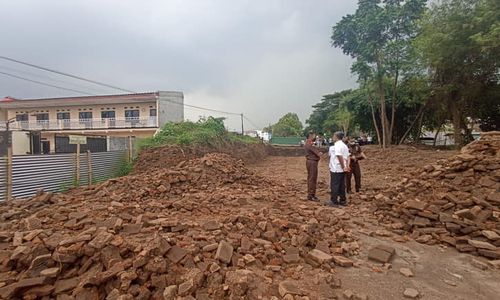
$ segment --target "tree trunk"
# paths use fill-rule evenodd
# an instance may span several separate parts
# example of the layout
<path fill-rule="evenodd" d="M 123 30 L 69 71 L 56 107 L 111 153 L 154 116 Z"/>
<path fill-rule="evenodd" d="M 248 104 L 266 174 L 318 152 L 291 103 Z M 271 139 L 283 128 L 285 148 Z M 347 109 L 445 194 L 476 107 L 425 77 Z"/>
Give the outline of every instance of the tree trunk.
<path fill-rule="evenodd" d="M 441 122 L 439 127 L 438 127 L 436 132 L 434 136 L 433 146 L 435 147 L 436 146 L 437 138 L 440 132 L 443 125 Z"/>
<path fill-rule="evenodd" d="M 379 113 L 381 122 L 382 132 L 382 137 L 381 144 L 383 149 L 387 148 L 386 147 L 386 133 L 385 128 L 386 130 L 385 117 L 385 99 L 384 90 L 381 83 L 379 81 L 378 83 L 378 87 L 377 87 L 379 99 Z M 380 78 L 376 80 L 380 81 Z"/>
<path fill-rule="evenodd" d="M 420 144 L 420 139 L 422 131 L 423 115 L 424 117 L 423 110 L 422 113 L 420 117 L 418 130 L 417 133 L 417 137 L 419 141 Z"/>
<path fill-rule="evenodd" d="M 426 104 L 425 104 L 421 106 L 415 118 L 412 122 L 410 126 L 404 134 L 402 138 L 400 140 L 398 144 L 400 145 L 404 142 L 411 131 L 414 127 L 417 122 L 420 118 L 421 114 L 422 115 L 425 108 Z"/>
<path fill-rule="evenodd" d="M 379 88 L 378 86 L 379 99 L 380 117 L 382 124 L 382 148 L 386 148 L 388 141 L 388 122 L 386 110 L 385 95 L 385 90 L 383 86 L 382 78 L 379 78 Z"/>
<path fill-rule="evenodd" d="M 395 119 L 397 94 L 398 74 L 399 76 L 398 68 L 396 71 L 393 87 L 392 101 L 391 108 L 391 121 L 389 135 L 389 140 L 392 145 L 392 139 L 394 131 Z"/>
<path fill-rule="evenodd" d="M 450 105 L 452 112 L 453 134 L 454 132 L 454 142 L 456 146 L 461 146 L 464 144 L 464 140 L 462 132 L 462 113 L 461 113 L 457 99 L 453 99 L 456 97 L 452 97 L 451 101 L 452 101 L 451 105 Z"/>
<path fill-rule="evenodd" d="M 376 131 L 377 137 L 377 138 L 379 145 L 383 145 L 381 143 L 382 140 L 381 139 L 380 133 L 376 119 L 376 117 L 374 108 L 373 104 L 373 100 L 370 93 L 368 93 L 368 97 L 371 110 L 372 117 L 374 126 Z"/>
<path fill-rule="evenodd" d="M 379 100 L 380 116 L 382 124 L 382 148 L 385 149 L 387 145 L 387 141 L 389 130 L 387 115 L 386 109 L 385 96 L 385 89 L 383 79 L 382 69 L 382 65 L 380 61 L 380 55 L 377 58 L 377 78 L 378 92 Z"/>

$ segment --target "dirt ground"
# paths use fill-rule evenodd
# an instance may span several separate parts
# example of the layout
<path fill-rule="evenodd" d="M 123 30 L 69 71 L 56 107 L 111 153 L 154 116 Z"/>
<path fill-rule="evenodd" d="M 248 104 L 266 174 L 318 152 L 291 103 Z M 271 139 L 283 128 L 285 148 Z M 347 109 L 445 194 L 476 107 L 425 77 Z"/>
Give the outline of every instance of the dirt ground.
<path fill-rule="evenodd" d="M 350 205 L 346 208 L 333 210 L 348 223 L 352 231 L 360 238 L 361 254 L 352 258 L 355 262 L 355 268 L 337 268 L 338 275 L 342 280 L 342 292 L 347 290 L 368 295 L 370 299 L 404 299 L 403 293 L 406 288 L 413 288 L 419 291 L 421 299 L 500 299 L 500 272 L 496 270 L 482 270 L 471 263 L 473 259 L 482 260 L 477 257 L 460 253 L 443 245 L 428 246 L 396 236 L 382 226 L 372 212 L 372 204 L 361 200 L 363 194 L 390 187 L 396 184 L 403 174 L 413 174 L 417 168 L 455 154 L 457 151 L 444 151 L 406 147 L 398 147 L 383 151 L 373 145 L 364 149 L 368 159 L 362 162 L 363 184 L 361 193 L 349 196 Z M 306 190 L 305 169 L 305 161 L 303 157 L 270 156 L 265 160 L 249 166 L 254 172 L 264 176 L 301 186 Z M 367 261 L 367 251 L 376 244 L 390 245 L 396 249 L 396 255 L 389 266 Z M 329 197 L 329 177 L 327 156 L 320 163 L 318 194 L 323 203 L 319 204 L 304 201 L 310 205 L 323 205 Z M 415 277 L 405 277 L 399 272 L 400 268 L 410 268 L 413 272 Z"/>
<path fill-rule="evenodd" d="M 10 201 L 0 207 L 0 299 L 7 299 L 250 299 L 276 300 L 403 299 L 406 288 L 419 292 L 418 299 L 500 299 L 500 272 L 483 257 L 459 253 L 454 247 L 437 244 L 446 240 L 422 234 L 412 229 L 414 220 L 400 215 L 399 206 L 386 205 L 388 201 L 412 202 L 414 206 L 429 198 L 428 185 L 421 188 L 398 184 L 403 177 L 422 184 L 464 187 L 483 194 L 476 197 L 462 191 L 445 190 L 448 196 L 473 198 L 478 204 L 457 202 L 450 211 L 473 214 L 472 219 L 455 221 L 469 228 L 474 215 L 490 211 L 491 222 L 479 225 L 472 230 L 486 237 L 449 234 L 444 228 L 426 227 L 421 230 L 442 230 L 458 245 L 458 239 L 479 245 L 468 251 L 498 259 L 500 243 L 497 209 L 500 172 L 500 162 L 491 158 L 499 147 L 487 140 L 467 147 L 492 152 L 487 158 L 472 154 L 397 146 L 382 152 L 378 147 L 365 147 L 367 159 L 362 162 L 363 178 L 362 192 L 348 196 L 349 207 L 335 208 L 324 206 L 329 196 L 329 176 L 327 158 L 321 160 L 318 193 L 322 203 L 306 201 L 305 161 L 300 148 L 281 147 L 270 153 L 261 145 L 239 151 L 237 157 L 222 153 L 203 153 L 205 149 L 156 148 L 144 153 L 137 163 L 152 167 L 138 166 L 133 174 L 57 194 L 40 192 L 33 198 Z M 367 260 L 370 249 L 380 245 L 395 249 L 393 257 L 378 259 L 391 262 L 383 264 Z M 431 168 L 451 170 L 444 175 L 431 181 L 421 180 Z M 400 268 L 409 268 L 414 276 L 405 277 Z M 471 171 L 449 174 L 465 165 Z M 434 163 L 451 156 L 446 165 Z M 425 218 L 430 225 L 444 226 Z M 438 206 L 433 211 L 449 204 L 448 200 Z M 487 210 L 488 205 L 495 205 L 495 211 Z M 399 230 L 408 224 L 409 230 Z"/>

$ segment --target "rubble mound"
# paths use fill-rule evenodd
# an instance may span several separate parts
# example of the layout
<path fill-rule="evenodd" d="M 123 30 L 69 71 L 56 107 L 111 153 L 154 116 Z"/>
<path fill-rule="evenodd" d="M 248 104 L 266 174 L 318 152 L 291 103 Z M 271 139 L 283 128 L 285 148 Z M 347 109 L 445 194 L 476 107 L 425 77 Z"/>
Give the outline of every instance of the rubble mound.
<path fill-rule="evenodd" d="M 227 154 L 217 153 L 209 153 L 200 158 L 196 158 L 189 160 L 183 160 L 174 167 L 169 168 L 165 167 L 154 168 L 145 172 L 140 173 L 109 180 L 103 183 L 90 188 L 86 193 L 96 193 L 96 196 L 103 197 L 108 197 L 112 200 L 123 202 L 124 201 L 134 201 L 147 200 L 153 198 L 157 199 L 159 198 L 163 199 L 168 196 L 169 200 L 173 199 L 177 196 L 181 196 L 185 193 L 195 193 L 202 192 L 205 194 L 214 192 L 222 188 L 224 185 L 233 183 L 249 185 L 258 185 L 263 179 L 255 176 L 248 171 L 245 167 L 243 161 L 235 159 Z"/>
<path fill-rule="evenodd" d="M 240 159 L 248 163 L 261 160 L 267 156 L 267 146 L 262 143 L 247 144 L 235 142 L 231 143 L 227 142 L 219 146 L 204 146 L 200 145 L 185 147 L 174 145 L 168 145 L 143 149 L 138 156 L 134 165 L 133 174 L 137 174 L 150 171 L 152 169 L 175 167 L 180 162 L 193 159 L 198 158 L 210 153 L 224 153 L 230 155 L 235 158 Z"/>
<path fill-rule="evenodd" d="M 500 132 L 489 132 L 482 135 L 480 139 L 469 144 L 461 149 L 461 153 L 431 165 L 427 165 L 405 178 L 393 189 L 389 189 L 375 196 L 373 201 L 377 207 L 377 214 L 381 219 L 385 220 L 396 233 L 405 234 L 411 231 L 411 236 L 419 242 L 427 244 L 445 243 L 454 246 L 459 251 L 479 255 L 493 259 L 500 259 Z"/>
<path fill-rule="evenodd" d="M 214 153 L 181 162 L 174 167 L 153 169 L 145 172 L 110 180 L 97 185 L 72 190 L 62 194 L 42 193 L 30 199 L 7 202 L 0 207 L 0 299 L 193 299 L 282 299 L 321 299 L 323 294 L 331 296 L 341 282 L 333 274 L 335 265 L 350 266 L 353 262 L 347 257 L 358 254 L 359 246 L 356 239 L 344 225 L 341 215 L 334 215 L 332 209 L 300 201 L 295 187 L 266 180 L 249 172 L 242 161 L 225 154 Z"/>

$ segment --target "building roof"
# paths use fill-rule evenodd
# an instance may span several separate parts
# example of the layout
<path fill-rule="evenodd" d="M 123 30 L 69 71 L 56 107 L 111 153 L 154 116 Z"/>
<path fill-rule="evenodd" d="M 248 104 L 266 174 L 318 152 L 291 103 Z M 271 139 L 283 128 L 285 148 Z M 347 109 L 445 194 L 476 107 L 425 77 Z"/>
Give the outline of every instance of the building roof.
<path fill-rule="evenodd" d="M 72 97 L 52 98 L 28 99 L 18 99 L 11 97 L 6 97 L 0 101 L 0 108 L 10 109 L 11 108 L 30 108 L 47 107 L 70 106 L 91 105 L 114 104 L 121 104 L 156 101 L 159 95 L 159 92 L 148 92 L 146 93 L 123 94 L 113 95 L 85 96 Z"/>

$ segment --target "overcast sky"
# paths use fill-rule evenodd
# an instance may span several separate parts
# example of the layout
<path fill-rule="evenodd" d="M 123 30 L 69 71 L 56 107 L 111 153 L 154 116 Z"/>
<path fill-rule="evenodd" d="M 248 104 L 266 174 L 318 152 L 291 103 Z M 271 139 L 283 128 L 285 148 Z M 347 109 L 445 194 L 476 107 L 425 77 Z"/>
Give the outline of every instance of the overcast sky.
<path fill-rule="evenodd" d="M 351 60 L 339 50 L 330 46 L 331 27 L 345 14 L 353 13 L 356 7 L 356 0 L 165 0 L 134 1 L 120 0 L 45 1 L 33 0 L 29 1 L 18 0 L 14 1 L 0 1 L 0 38 L 0 55 L 10 57 L 100 81 L 135 91 L 177 90 L 185 92 L 185 103 L 229 111 L 242 112 L 260 128 L 274 122 L 286 112 L 296 112 L 304 122 L 311 112 L 311 106 L 319 101 L 322 95 L 355 86 L 355 79 L 349 72 Z M 0 60 L 0 71 L 52 84 L 98 94 L 111 94 L 119 92 Z M 19 98 L 31 98 L 76 95 L 75 93 L 42 86 L 0 74 L 0 98 L 7 95 Z M 210 113 L 186 108 L 186 117 L 193 120 Z M 227 124 L 230 129 L 239 128 L 238 117 L 229 117 Z M 246 128 L 255 128 L 250 123 Z"/>

